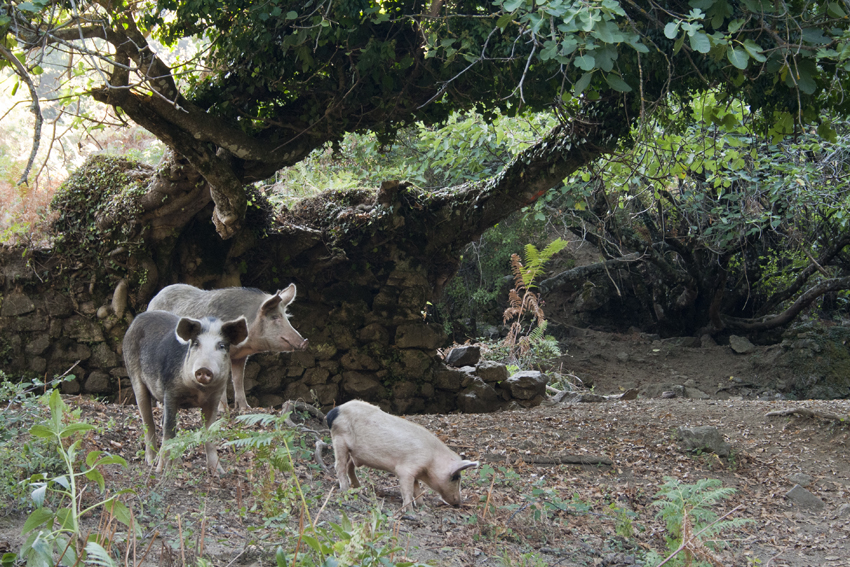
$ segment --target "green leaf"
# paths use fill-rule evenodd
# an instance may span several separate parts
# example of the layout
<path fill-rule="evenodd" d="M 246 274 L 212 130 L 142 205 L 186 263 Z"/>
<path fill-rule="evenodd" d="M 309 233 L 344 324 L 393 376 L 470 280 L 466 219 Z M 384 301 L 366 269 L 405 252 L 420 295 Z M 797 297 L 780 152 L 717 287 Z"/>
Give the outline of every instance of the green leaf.
<path fill-rule="evenodd" d="M 674 54 L 678 54 L 678 53 L 681 49 L 684 43 L 686 35 L 684 34 L 680 36 L 679 37 L 674 44 Z"/>
<path fill-rule="evenodd" d="M 578 57 L 574 60 L 574 65 L 585 71 L 591 71 L 596 65 L 595 56 L 585 54 Z"/>
<path fill-rule="evenodd" d="M 739 69 L 746 69 L 749 59 L 747 52 L 743 49 L 738 49 L 728 45 L 727 50 L 727 58 L 732 64 L 734 66 Z"/>
<path fill-rule="evenodd" d="M 70 424 L 60 431 L 60 438 L 67 438 L 75 433 L 83 431 L 87 431 L 95 429 L 94 425 L 83 423 L 78 422 Z"/>
<path fill-rule="evenodd" d="M 499 18 L 496 23 L 496 26 L 503 30 L 507 27 L 507 25 L 513 21 L 513 13 L 506 13 Z"/>
<path fill-rule="evenodd" d="M 288 11 L 285 16 L 285 20 L 293 20 L 297 18 L 298 16 L 297 12 L 293 11 Z"/>
<path fill-rule="evenodd" d="M 513 12 L 523 4 L 525 0 L 507 0 L 502 6 L 505 11 L 509 12 Z"/>
<path fill-rule="evenodd" d="M 708 35 L 701 31 L 699 31 L 690 36 L 690 45 L 693 50 L 703 54 L 708 53 L 711 49 L 711 44 Z"/>
<path fill-rule="evenodd" d="M 31 435 L 36 437 L 50 439 L 55 437 L 53 431 L 49 428 L 45 426 L 40 424 L 36 424 L 31 427 L 29 431 Z"/>
<path fill-rule="evenodd" d="M 616 75 L 612 74 L 607 74 L 605 77 L 607 83 L 615 90 L 621 92 L 631 92 L 632 89 L 623 79 Z"/>
<path fill-rule="evenodd" d="M 582 76 L 575 84 L 573 89 L 573 93 L 576 97 L 583 92 L 587 87 L 589 85 L 592 78 L 593 73 L 592 71 L 584 74 Z"/>
<path fill-rule="evenodd" d="M 751 58 L 759 62 L 766 62 L 766 57 L 762 53 L 762 48 L 751 39 L 747 39 L 743 42 L 743 46 Z"/>
<path fill-rule="evenodd" d="M 837 142 L 837 134 L 835 130 L 827 123 L 823 122 L 818 126 L 817 131 L 818 135 L 823 138 L 833 143 Z"/>
<path fill-rule="evenodd" d="M 9 552 L 3 554 L 0 560 L 0 564 L 2 564 L 2 567 L 13 567 L 13 566 L 17 560 L 17 554 Z"/>
<path fill-rule="evenodd" d="M 54 518 L 54 514 L 50 509 L 39 507 L 34 510 L 29 516 L 25 522 L 21 533 L 26 534 L 38 527 L 50 521 Z"/>
<path fill-rule="evenodd" d="M 836 2 L 830 2 L 827 7 L 827 12 L 831 17 L 840 19 L 847 18 L 847 14 L 846 13 L 841 6 L 841 5 Z"/>
<path fill-rule="evenodd" d="M 103 476 L 101 472 L 97 469 L 93 469 L 88 470 L 85 474 L 86 478 L 93 481 L 97 483 L 99 488 L 102 493 L 105 488 L 105 481 Z"/>
<path fill-rule="evenodd" d="M 118 500 L 113 498 L 105 503 L 104 508 L 111 512 L 118 521 L 129 527 L 132 522 L 132 514 L 129 508 L 125 504 Z"/>
<path fill-rule="evenodd" d="M 669 39 L 675 39 L 678 34 L 680 22 L 670 22 L 664 27 L 664 32 L 665 36 Z"/>

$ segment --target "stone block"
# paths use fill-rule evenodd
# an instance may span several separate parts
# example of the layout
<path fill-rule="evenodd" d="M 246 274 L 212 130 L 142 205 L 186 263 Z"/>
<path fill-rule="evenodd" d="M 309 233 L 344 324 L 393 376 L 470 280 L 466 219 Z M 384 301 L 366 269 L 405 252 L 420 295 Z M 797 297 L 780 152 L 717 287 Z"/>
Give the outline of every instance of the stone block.
<path fill-rule="evenodd" d="M 371 323 L 358 331 L 358 339 L 363 343 L 377 343 L 384 346 L 389 345 L 390 333 L 384 326 L 377 323 Z"/>
<path fill-rule="evenodd" d="M 678 427 L 678 436 L 684 450 L 693 452 L 698 451 L 712 452 L 721 457 L 728 457 L 731 450 L 731 446 L 723 440 L 723 438 L 717 428 L 710 426 L 700 426 L 696 427 Z"/>
<path fill-rule="evenodd" d="M 465 413 L 489 413 L 498 410 L 501 406 L 503 402 L 497 394 L 493 386 L 476 377 L 470 386 L 459 393 L 457 403 L 460 410 Z"/>
<path fill-rule="evenodd" d="M 111 391 L 111 386 L 109 376 L 107 373 L 100 371 L 92 371 L 86 379 L 84 386 L 84 391 L 88 393 L 107 393 Z"/>
<path fill-rule="evenodd" d="M 90 361 L 90 365 L 96 368 L 109 368 L 121 365 L 122 361 L 114 351 L 105 343 L 97 343 L 92 349 L 92 355 Z"/>
<path fill-rule="evenodd" d="M 462 387 L 462 383 L 467 376 L 467 373 L 457 369 L 444 367 L 437 370 L 434 375 L 434 386 L 439 389 L 458 392 Z"/>
<path fill-rule="evenodd" d="M 470 366 L 474 366 L 478 364 L 480 360 L 480 347 L 472 345 L 466 345 L 452 348 L 446 356 L 445 360 L 445 364 L 455 367 Z"/>
<path fill-rule="evenodd" d="M 100 325 L 87 318 L 77 315 L 66 320 L 63 325 L 63 332 L 65 336 L 86 343 L 100 342 L 104 341 L 104 336 Z"/>
<path fill-rule="evenodd" d="M 355 371 L 348 371 L 343 373 L 342 386 L 346 393 L 355 398 L 363 399 L 368 401 L 378 397 L 383 393 L 384 388 L 380 382 L 372 375 Z"/>
<path fill-rule="evenodd" d="M 0 297 L 0 316 L 7 317 L 17 317 L 34 311 L 35 307 L 34 303 L 26 294 L 19 292 L 12 292 Z"/>
<path fill-rule="evenodd" d="M 509 375 L 507 368 L 504 364 L 493 361 L 482 361 L 477 365 L 475 373 L 479 377 L 485 382 L 490 383 L 495 383 L 502 382 L 508 379 Z"/>
<path fill-rule="evenodd" d="M 514 374 L 505 381 L 504 385 L 512 397 L 519 400 L 530 400 L 540 395 L 544 395 L 546 386 L 548 382 L 548 377 L 539 371 L 522 371 Z"/>
<path fill-rule="evenodd" d="M 317 367 L 315 368 L 310 368 L 305 371 L 303 379 L 306 384 L 312 386 L 322 385 L 327 383 L 331 373 L 326 369 Z"/>
<path fill-rule="evenodd" d="M 419 348 L 423 349 L 434 350 L 441 346 L 445 340 L 445 336 L 441 327 L 422 323 L 412 323 L 408 324 L 399 325 L 396 331 L 395 341 L 395 345 L 400 348 Z"/>

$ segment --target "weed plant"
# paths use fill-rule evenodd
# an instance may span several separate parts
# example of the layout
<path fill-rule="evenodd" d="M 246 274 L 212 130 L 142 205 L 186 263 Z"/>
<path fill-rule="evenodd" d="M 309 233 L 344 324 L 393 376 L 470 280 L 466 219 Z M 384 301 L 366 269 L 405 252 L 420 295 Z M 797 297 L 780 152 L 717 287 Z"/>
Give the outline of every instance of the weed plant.
<path fill-rule="evenodd" d="M 21 478 L 28 478 L 39 472 L 55 473 L 62 470 L 63 462 L 49 441 L 44 439 L 28 435 L 29 429 L 44 416 L 44 399 L 41 394 L 50 390 L 65 380 L 72 380 L 76 377 L 71 375 L 46 383 L 36 378 L 30 381 L 13 382 L 10 376 L 0 370 L 0 500 L 6 513 L 16 512 L 27 505 L 25 486 L 19 482 Z"/>
<path fill-rule="evenodd" d="M 670 477 L 665 477 L 665 483 L 656 495 L 661 498 L 653 502 L 653 506 L 660 508 L 657 517 L 664 520 L 666 525 L 668 550 L 671 552 L 664 564 L 672 566 L 691 565 L 695 567 L 706 567 L 722 563 L 716 554 L 724 545 L 723 541 L 716 538 L 720 533 L 741 528 L 754 520 L 738 518 L 727 520 L 719 519 L 711 507 L 735 494 L 735 489 L 721 486 L 721 481 L 714 479 L 703 479 L 692 485 L 682 483 L 678 480 Z M 665 561 L 658 553 L 651 552 L 646 555 L 646 565 L 656 566 Z"/>
<path fill-rule="evenodd" d="M 128 465 L 123 458 L 98 450 L 88 452 L 81 470 L 77 470 L 78 452 L 83 439 L 79 434 L 92 430 L 94 426 L 80 421 L 79 410 L 69 412 L 57 389 L 47 396 L 50 413 L 50 419 L 30 427 L 30 435 L 47 441 L 56 449 L 65 470 L 57 476 L 43 472 L 36 474 L 23 482 L 31 491 L 31 497 L 35 508 L 26 520 L 22 532 L 27 538 L 18 556 L 29 566 L 76 565 L 88 557 L 95 563 L 111 565 L 112 559 L 108 551 L 112 543 L 101 534 L 83 535 L 80 519 L 88 513 L 101 508 L 117 521 L 129 527 L 133 525 L 132 513 L 118 498 L 131 490 L 120 490 L 94 504 L 84 508 L 81 503 L 82 487 L 86 479 L 96 484 L 101 494 L 105 493 L 105 480 L 100 468 L 110 464 Z M 16 558 L 3 557 L 4 564 Z"/>

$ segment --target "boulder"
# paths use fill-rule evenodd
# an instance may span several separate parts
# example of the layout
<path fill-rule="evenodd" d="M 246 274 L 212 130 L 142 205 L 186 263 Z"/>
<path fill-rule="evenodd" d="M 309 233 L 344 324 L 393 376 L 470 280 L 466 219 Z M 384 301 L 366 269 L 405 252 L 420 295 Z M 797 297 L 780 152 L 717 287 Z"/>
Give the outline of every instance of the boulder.
<path fill-rule="evenodd" d="M 457 400 L 458 406 L 461 411 L 465 413 L 488 413 L 496 411 L 502 406 L 503 402 L 496 392 L 492 385 L 486 383 L 476 376 L 470 386 L 459 393 Z"/>
<path fill-rule="evenodd" d="M 742 354 L 748 354 L 753 352 L 756 348 L 746 337 L 742 337 L 735 335 L 729 336 L 730 346 L 735 353 Z"/>
<path fill-rule="evenodd" d="M 478 364 L 480 360 L 480 347 L 469 345 L 456 347 L 450 350 L 445 359 L 445 363 L 450 366 L 456 367 L 469 366 L 474 366 Z"/>
<path fill-rule="evenodd" d="M 700 451 L 712 452 L 721 457 L 729 457 L 731 446 L 723 440 L 723 438 L 717 428 L 710 426 L 699 426 L 697 427 L 678 427 L 678 436 L 682 444 L 684 450 L 693 452 Z"/>
<path fill-rule="evenodd" d="M 530 400 L 536 397 L 545 395 L 545 391 L 548 381 L 548 377 L 539 371 L 520 371 L 509 377 L 503 384 L 513 398 L 521 400 Z"/>

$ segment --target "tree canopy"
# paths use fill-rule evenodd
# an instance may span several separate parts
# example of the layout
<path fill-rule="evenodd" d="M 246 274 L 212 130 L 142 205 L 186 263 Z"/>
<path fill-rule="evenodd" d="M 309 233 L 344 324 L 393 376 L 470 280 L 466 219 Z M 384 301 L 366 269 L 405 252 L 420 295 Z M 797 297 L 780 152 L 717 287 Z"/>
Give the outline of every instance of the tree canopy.
<path fill-rule="evenodd" d="M 844 4 L 832 1 L 694 0 L 689 2 L 548 0 L 457 1 L 288 0 L 261 2 L 219 0 L 135 2 L 99 1 L 7 0 L 0 8 L 0 57 L 36 95 L 36 78 L 49 51 L 64 52 L 67 67 L 93 76 L 95 84 L 63 93 L 64 100 L 86 95 L 113 107 L 157 136 L 191 164 L 210 185 L 218 233 L 230 238 L 242 224 L 246 207 L 245 184 L 299 161 L 320 145 L 338 142 L 345 132 L 372 130 L 388 142 L 399 128 L 414 121 L 437 124 L 455 110 L 475 108 L 486 116 L 497 110 L 510 115 L 524 110 L 555 109 L 564 122 L 517 162 L 525 181 L 536 176 L 540 188 L 513 199 L 520 206 L 532 201 L 572 171 L 628 138 L 631 127 L 649 113 L 710 90 L 722 106 L 734 97 L 758 113 L 764 127 L 780 137 L 815 122 L 824 136 L 831 136 L 829 125 L 820 123 L 823 109 L 847 112 L 848 20 Z M 163 47 L 191 38 L 198 48 L 194 58 L 168 66 Z M 498 206 L 486 223 L 505 213 Z"/>

